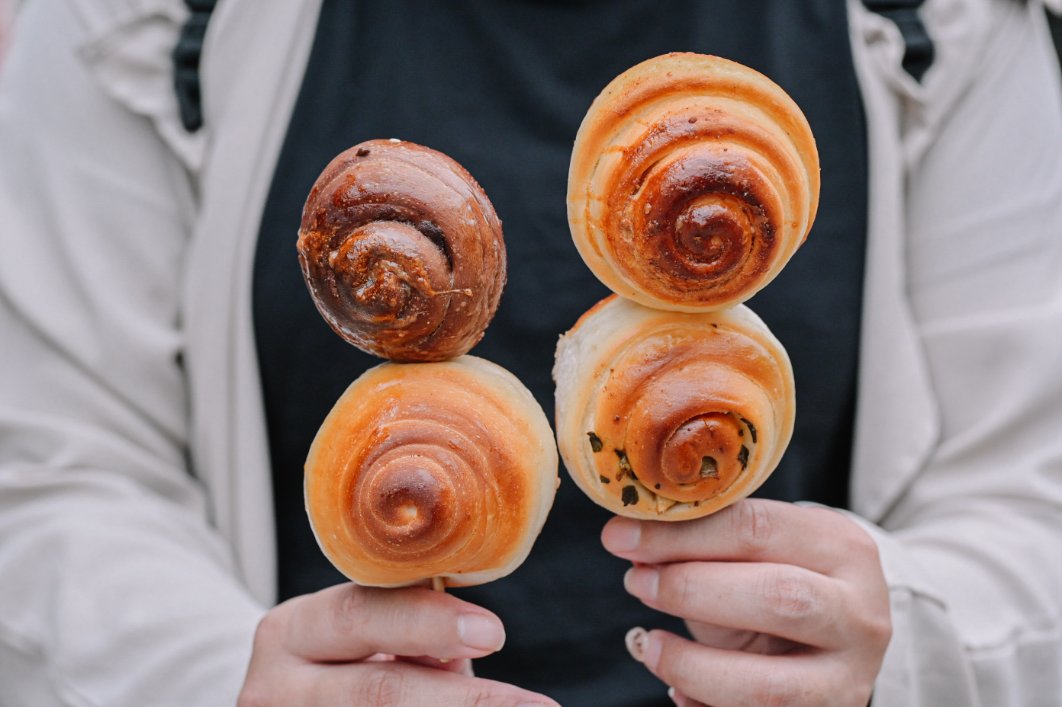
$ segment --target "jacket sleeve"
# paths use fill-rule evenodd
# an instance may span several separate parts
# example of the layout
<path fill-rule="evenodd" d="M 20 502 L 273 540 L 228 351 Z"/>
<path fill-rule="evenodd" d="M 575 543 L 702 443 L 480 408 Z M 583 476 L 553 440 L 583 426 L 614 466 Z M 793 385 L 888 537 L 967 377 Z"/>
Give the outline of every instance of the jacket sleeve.
<path fill-rule="evenodd" d="M 878 542 L 892 599 L 894 634 L 875 690 L 874 707 L 953 705 L 991 707 L 1053 705 L 1062 693 L 1062 307 L 1062 83 L 1040 4 L 997 0 L 990 2 L 927 2 L 922 14 L 937 43 L 938 61 L 919 86 L 899 76 L 906 171 L 906 287 L 935 397 L 940 436 L 916 477 L 875 525 L 865 524 Z"/>
<path fill-rule="evenodd" d="M 210 525 L 201 490 L 187 463 L 187 420 L 180 310 L 181 267 L 194 208 L 187 161 L 193 146 L 180 144 L 166 124 L 170 98 L 169 54 L 183 18 L 182 4 L 157 0 L 70 1 L 36 0 L 25 5 L 0 78 L 0 575 L 0 685 L 4 704 L 47 706 L 233 705 L 249 658 L 254 629 L 262 610 L 241 585 L 225 542 Z M 99 79 L 100 71 L 118 72 L 107 88 Z"/>

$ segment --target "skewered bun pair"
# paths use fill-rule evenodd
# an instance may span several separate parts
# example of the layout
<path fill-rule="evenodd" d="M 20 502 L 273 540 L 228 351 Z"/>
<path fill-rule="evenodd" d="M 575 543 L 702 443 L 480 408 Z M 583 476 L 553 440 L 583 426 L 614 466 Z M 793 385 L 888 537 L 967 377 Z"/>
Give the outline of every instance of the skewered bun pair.
<path fill-rule="evenodd" d="M 568 217 L 576 247 L 595 275 L 617 294 L 588 311 L 559 342 L 555 367 L 558 444 L 571 477 L 594 501 L 618 514 L 648 519 L 681 520 L 709 514 L 755 491 L 776 467 L 792 435 L 795 413 L 793 374 L 785 349 L 751 310 L 741 304 L 770 282 L 805 240 L 817 210 L 820 167 L 813 137 L 803 113 L 782 89 L 754 70 L 720 58 L 693 54 L 670 54 L 641 63 L 613 80 L 591 105 L 576 138 L 569 174 Z"/>
<path fill-rule="evenodd" d="M 814 218 L 818 192 L 817 154 L 805 119 L 781 89 L 750 69 L 711 56 L 669 55 L 639 65 L 616 79 L 594 103 L 577 136 L 569 178 L 568 213 L 576 245 L 593 272 L 617 293 L 649 306 L 701 314 L 657 311 L 614 297 L 589 312 L 560 342 L 556 366 L 559 443 L 572 477 L 596 502 L 623 514 L 674 520 L 702 515 L 752 492 L 775 467 L 791 436 L 794 411 L 792 373 L 785 351 L 753 313 L 739 304 L 771 280 L 803 241 Z M 383 364 L 355 382 L 323 424 L 307 459 L 307 505 L 315 533 L 324 551 L 343 573 L 361 583 L 394 586 L 442 576 L 453 585 L 482 583 L 508 573 L 525 558 L 552 502 L 557 460 L 547 422 L 528 392 L 510 374 L 470 356 L 450 362 L 402 366 Z M 300 234 L 300 262 L 318 309 L 337 333 L 368 352 L 409 361 L 440 361 L 468 352 L 494 314 L 504 279 L 504 251 L 497 219 L 478 186 L 454 161 L 409 143 L 376 141 L 351 148 L 327 167 L 307 202 Z"/>
<path fill-rule="evenodd" d="M 553 502 L 557 481 L 558 455 L 549 423 L 533 396 L 511 373 L 492 363 L 466 354 L 481 338 L 497 307 L 505 281 L 505 252 L 500 221 L 479 185 L 457 162 L 434 150 L 399 140 L 374 140 L 357 145 L 336 157 L 318 178 L 306 202 L 298 242 L 299 260 L 313 300 L 327 323 L 344 339 L 367 352 L 406 363 L 384 363 L 367 371 L 349 386 L 324 421 L 310 449 L 305 468 L 306 506 L 315 537 L 327 557 L 344 575 L 365 586 L 402 586 L 431 579 L 438 586 L 464 586 L 487 582 L 510 573 L 526 558 Z"/>

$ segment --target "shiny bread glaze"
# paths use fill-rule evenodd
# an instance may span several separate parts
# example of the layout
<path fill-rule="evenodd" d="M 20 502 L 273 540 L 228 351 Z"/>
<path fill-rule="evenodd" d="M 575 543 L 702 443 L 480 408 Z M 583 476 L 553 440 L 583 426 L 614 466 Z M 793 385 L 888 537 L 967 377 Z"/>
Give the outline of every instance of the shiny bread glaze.
<path fill-rule="evenodd" d="M 781 88 L 751 68 L 717 57 L 676 52 L 645 61 L 615 78 L 593 102 L 577 133 L 569 172 L 568 217 L 575 245 L 595 275 L 614 292 L 650 307 L 688 311 L 711 311 L 745 301 L 773 279 L 806 238 L 814 220 L 819 195 L 819 164 L 814 139 L 803 113 Z"/>
<path fill-rule="evenodd" d="M 506 258 L 501 223 L 488 199 L 471 175 L 454 160 L 429 148 L 399 140 L 371 140 L 352 147 L 334 158 L 313 185 L 303 211 L 297 246 L 301 268 L 315 305 L 334 332 L 367 353 L 398 361 L 439 361 L 465 354 L 479 341 L 496 310 L 506 278 Z"/>
<path fill-rule="evenodd" d="M 481 358 L 463 356 L 447 362 L 402 364 L 385 363 L 368 370 L 347 389 L 324 421 L 312 445 L 305 466 L 306 507 L 316 538 L 327 557 L 343 574 L 361 585 L 402 586 L 438 577 L 451 587 L 489 582 L 514 570 L 527 556 L 552 504 L 557 483 L 558 457 L 552 433 L 544 412 L 524 386 L 510 372 Z"/>

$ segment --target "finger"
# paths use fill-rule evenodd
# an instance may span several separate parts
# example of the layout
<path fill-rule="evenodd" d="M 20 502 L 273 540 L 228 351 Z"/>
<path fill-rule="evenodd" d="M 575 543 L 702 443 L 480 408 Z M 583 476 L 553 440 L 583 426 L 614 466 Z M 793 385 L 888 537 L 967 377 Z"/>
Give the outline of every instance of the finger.
<path fill-rule="evenodd" d="M 468 676 L 474 676 L 471 659 L 440 660 L 429 656 L 416 656 L 414 657 L 400 657 L 396 659 L 399 662 L 405 662 L 422 666 L 456 673 Z"/>
<path fill-rule="evenodd" d="M 388 705 L 416 707 L 451 707 L 455 705 L 496 705 L 503 707 L 557 706 L 555 702 L 541 695 L 503 683 L 400 662 L 366 663 L 329 666 L 313 666 L 312 670 L 304 672 L 300 681 L 305 699 L 283 704 L 336 707 L 371 705 Z"/>
<path fill-rule="evenodd" d="M 837 648 L 847 645 L 849 630 L 847 597 L 838 581 L 794 565 L 736 562 L 684 562 L 660 566 L 646 565 L 632 567 L 624 577 L 626 590 L 653 608 L 683 619 L 778 636 L 803 644 L 823 648 Z"/>
<path fill-rule="evenodd" d="M 606 549 L 616 555 L 635 562 L 652 564 L 694 560 L 756 561 L 796 564 L 824 574 L 833 574 L 852 563 L 878 561 L 876 547 L 871 538 L 853 522 L 836 511 L 762 499 L 745 499 L 710 516 L 685 522 L 638 521 L 620 517 L 609 520 L 602 532 L 602 541 Z"/>
<path fill-rule="evenodd" d="M 504 642 L 505 634 L 500 620 L 490 612 L 450 595 L 421 588 L 388 589 L 384 590 L 345 584 L 293 599 L 274 610 L 282 643 L 290 653 L 312 662 L 355 661 L 378 652 L 406 656 L 429 656 L 439 659 L 450 659 L 480 657 L 498 650 Z"/>
<path fill-rule="evenodd" d="M 767 634 L 728 628 L 698 622 L 686 621 L 687 627 L 694 640 L 700 644 L 721 649 L 757 653 L 765 655 L 780 655 L 788 653 L 802 646 L 792 641 Z"/>
<path fill-rule="evenodd" d="M 392 654 L 377 653 L 363 659 L 359 662 L 404 662 L 466 675 L 473 677 L 474 673 L 470 659 L 456 659 L 452 660 L 438 659 L 428 656 L 396 656 Z"/>
<path fill-rule="evenodd" d="M 668 692 L 669 697 L 677 707 L 704 707 L 703 703 L 701 703 L 690 698 L 680 691 L 673 687 L 669 687 Z"/>
<path fill-rule="evenodd" d="M 686 625 L 695 641 L 701 644 L 727 650 L 758 652 L 752 650 L 760 634 L 748 631 L 687 620 Z"/>
<path fill-rule="evenodd" d="M 812 653 L 786 656 L 769 656 L 721 650 L 700 645 L 665 631 L 641 631 L 628 642 L 633 656 L 647 667 L 653 674 L 688 698 L 717 707 L 761 707 L 765 705 L 850 705 L 860 703 L 851 686 L 858 682 L 845 680 L 839 672 L 835 675 L 831 663 Z M 861 704 L 867 704 L 868 691 Z"/>

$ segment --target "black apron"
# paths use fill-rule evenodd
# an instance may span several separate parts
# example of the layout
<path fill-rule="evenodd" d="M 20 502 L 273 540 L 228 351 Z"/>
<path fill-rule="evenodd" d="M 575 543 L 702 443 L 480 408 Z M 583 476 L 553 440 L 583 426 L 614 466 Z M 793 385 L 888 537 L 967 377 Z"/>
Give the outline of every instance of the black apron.
<path fill-rule="evenodd" d="M 845 4 L 839 0 L 593 1 L 475 0 L 362 2 L 325 0 L 308 66 L 265 206 L 255 263 L 253 311 L 273 466 L 281 598 L 311 591 L 343 580 L 324 559 L 312 537 L 303 507 L 302 465 L 317 427 L 346 386 L 375 360 L 340 340 L 317 314 L 301 279 L 294 246 L 303 202 L 315 178 L 332 156 L 363 139 L 397 137 L 430 146 L 455 158 L 481 183 L 503 221 L 509 259 L 509 280 L 498 314 L 474 353 L 508 368 L 530 388 L 552 420 L 553 392 L 550 375 L 556 338 L 606 292 L 580 260 L 571 241 L 565 215 L 566 171 L 577 126 L 593 98 L 612 78 L 641 60 L 670 51 L 693 51 L 729 57 L 762 71 L 786 89 L 806 113 L 818 141 L 823 169 L 819 217 L 808 240 L 779 277 L 749 303 L 789 350 L 796 376 L 798 407 L 795 437 L 780 467 L 758 495 L 846 506 L 855 397 L 867 200 L 866 127 L 850 52 Z M 598 535 L 609 515 L 586 499 L 564 474 L 553 511 L 527 562 L 509 578 L 455 593 L 495 611 L 506 624 L 508 640 L 502 653 L 476 662 L 476 673 L 542 692 L 567 705 L 667 705 L 664 687 L 625 653 L 623 634 L 634 625 L 683 631 L 680 621 L 650 611 L 622 591 L 622 576 L 628 565 L 603 552 Z"/>

